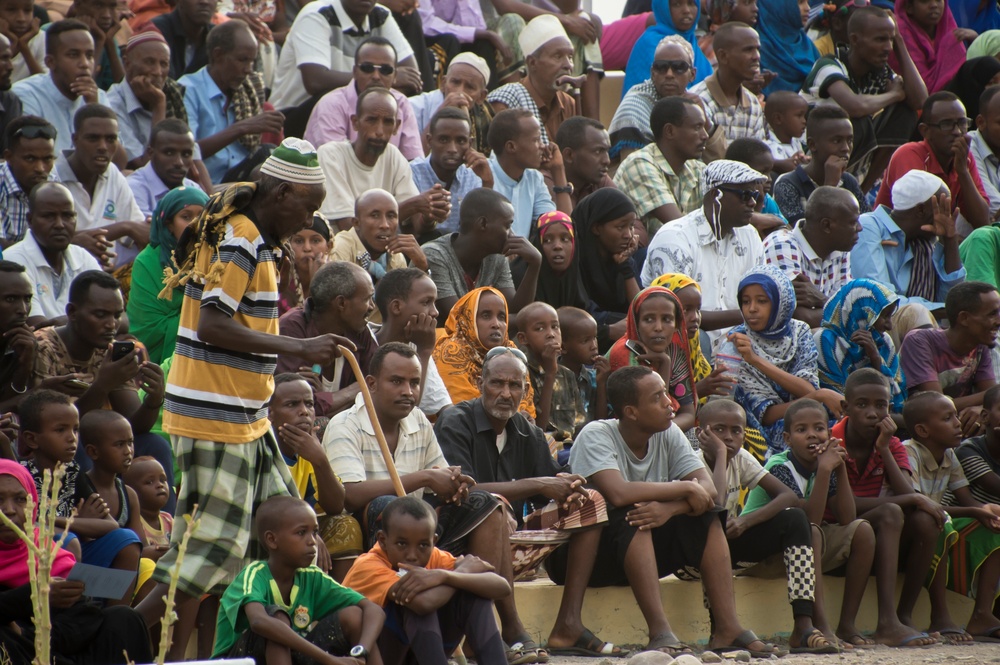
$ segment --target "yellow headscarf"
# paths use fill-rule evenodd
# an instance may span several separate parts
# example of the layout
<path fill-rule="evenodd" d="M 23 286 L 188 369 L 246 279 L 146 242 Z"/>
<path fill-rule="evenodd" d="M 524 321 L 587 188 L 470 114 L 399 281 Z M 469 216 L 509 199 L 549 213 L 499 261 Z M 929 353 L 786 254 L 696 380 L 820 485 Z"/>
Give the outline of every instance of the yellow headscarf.
<path fill-rule="evenodd" d="M 688 340 L 689 350 L 694 382 L 700 381 L 711 373 L 712 368 L 700 348 L 700 337 L 696 335 Z M 688 276 L 677 273 L 667 273 L 652 281 L 651 286 L 661 286 L 669 289 L 676 294 L 679 290 L 693 285 L 700 292 L 700 285 Z M 683 328 L 686 335 L 686 324 Z"/>

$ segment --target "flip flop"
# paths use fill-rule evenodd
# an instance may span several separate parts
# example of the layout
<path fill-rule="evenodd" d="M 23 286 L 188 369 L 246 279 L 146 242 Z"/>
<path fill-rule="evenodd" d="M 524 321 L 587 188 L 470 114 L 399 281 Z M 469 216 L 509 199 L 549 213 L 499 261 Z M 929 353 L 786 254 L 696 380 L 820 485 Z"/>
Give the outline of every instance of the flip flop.
<path fill-rule="evenodd" d="M 992 628 L 987 634 L 973 635 L 973 641 L 981 643 L 1000 643 L 1000 626 Z"/>
<path fill-rule="evenodd" d="M 573 645 L 569 647 L 555 647 L 547 645 L 545 647 L 550 654 L 556 656 L 610 657 L 615 658 L 622 658 L 627 656 L 628 652 L 623 650 L 609 642 L 605 642 L 597 637 L 588 629 L 585 628 Z"/>
<path fill-rule="evenodd" d="M 961 645 L 972 644 L 974 640 L 973 636 L 966 631 L 960 628 L 947 628 L 936 631 L 944 642 L 951 645 Z M 964 636 L 969 639 L 952 639 L 947 636 Z"/>
<path fill-rule="evenodd" d="M 754 632 L 748 629 L 744 631 L 736 637 L 730 645 L 713 648 L 710 650 L 720 655 L 736 651 L 746 651 L 750 653 L 751 657 L 768 659 L 773 655 L 780 657 L 786 656 L 788 652 L 778 648 L 774 645 L 759 639 Z M 766 650 L 753 650 L 749 649 L 749 645 L 756 641 L 759 641 L 765 644 Z"/>
<path fill-rule="evenodd" d="M 671 632 L 666 633 L 662 633 L 652 638 L 642 651 L 657 651 L 668 655 L 674 657 L 685 654 L 693 654 L 694 648 L 682 642 Z"/>
<path fill-rule="evenodd" d="M 936 642 L 927 645 L 921 644 L 913 645 L 912 642 L 921 639 L 933 637 L 924 631 L 919 633 L 905 638 L 898 644 L 893 646 L 897 648 L 926 648 L 940 643 Z"/>
<path fill-rule="evenodd" d="M 840 649 L 837 645 L 830 643 L 819 629 L 815 628 L 805 636 L 805 645 L 790 648 L 791 654 L 826 654 L 839 653 Z"/>
<path fill-rule="evenodd" d="M 876 642 L 859 633 L 851 636 L 844 641 L 854 647 L 862 649 L 876 646 Z"/>

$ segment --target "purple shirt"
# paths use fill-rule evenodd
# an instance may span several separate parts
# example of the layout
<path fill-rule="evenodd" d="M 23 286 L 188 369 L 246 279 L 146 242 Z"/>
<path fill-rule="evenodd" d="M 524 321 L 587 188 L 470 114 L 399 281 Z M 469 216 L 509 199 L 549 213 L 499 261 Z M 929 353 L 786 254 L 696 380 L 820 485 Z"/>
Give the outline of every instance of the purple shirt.
<path fill-rule="evenodd" d="M 917 329 L 910 332 L 903 341 L 900 352 L 901 363 L 908 390 L 912 392 L 924 383 L 938 382 L 944 394 L 954 398 L 967 396 L 977 392 L 976 385 L 982 382 L 996 382 L 990 350 L 984 345 L 979 345 L 968 355 L 960 356 L 954 352 L 948 343 L 945 330 L 937 329 Z"/>
<path fill-rule="evenodd" d="M 472 43 L 475 39 L 475 30 L 488 28 L 483 15 L 479 0 L 426 0 L 419 4 L 417 9 L 423 25 L 424 35 L 429 36 L 436 36 L 444 34 L 452 34 L 462 43 Z"/>
<path fill-rule="evenodd" d="M 351 116 L 355 114 L 358 99 L 357 84 L 353 81 L 347 85 L 325 94 L 314 106 L 303 138 L 317 147 L 330 142 L 346 140 L 353 142 L 358 136 L 351 122 Z M 390 90 L 397 103 L 400 126 L 397 132 L 391 137 L 390 142 L 397 147 L 408 161 L 425 156 L 420 134 L 415 115 L 406 96 L 394 89 Z"/>

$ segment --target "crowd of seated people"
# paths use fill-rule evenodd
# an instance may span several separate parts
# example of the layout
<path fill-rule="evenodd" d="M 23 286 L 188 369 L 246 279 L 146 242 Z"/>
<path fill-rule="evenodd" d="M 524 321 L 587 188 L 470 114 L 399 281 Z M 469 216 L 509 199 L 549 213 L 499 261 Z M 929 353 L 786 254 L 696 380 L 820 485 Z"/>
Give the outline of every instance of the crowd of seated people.
<path fill-rule="evenodd" d="M 629 0 L 622 17 L 602 16 L 570 0 L 534 4 L 509 0 L 315 0 L 307 3 L 128 0 L 0 1 L 0 509 L 30 535 L 37 516 L 26 512 L 50 471 L 62 468 L 51 595 L 53 648 L 57 662 L 151 662 L 173 572 L 177 619 L 167 657 L 250 657 L 262 662 L 446 663 L 459 643 L 482 665 L 533 665 L 557 655 L 623 658 L 622 638 L 583 625 L 588 587 L 629 586 L 649 634 L 639 651 L 694 653 L 672 630 L 657 580 L 667 575 L 702 584 L 711 627 L 705 649 L 764 658 L 792 653 L 833 654 L 877 644 L 901 648 L 1000 640 L 1000 234 L 1000 9 L 977 1 Z M 34 660 L 28 549 L 0 525 L 0 646 L 14 665 Z M 741 622 L 733 572 L 787 577 L 791 618 L 783 644 L 767 642 Z M 542 575 L 563 588 L 549 632 L 522 619 L 515 583 Z M 67 574 L 78 561 L 130 578 L 120 596 L 103 597 Z M 837 620 L 826 615 L 824 573 L 846 571 Z M 875 577 L 877 625 L 858 619 L 868 577 Z M 974 598 L 971 616 L 951 616 L 947 593 Z M 203 520 L 195 533 L 184 519 L 197 505 Z M 930 622 L 914 607 L 927 594 Z"/>

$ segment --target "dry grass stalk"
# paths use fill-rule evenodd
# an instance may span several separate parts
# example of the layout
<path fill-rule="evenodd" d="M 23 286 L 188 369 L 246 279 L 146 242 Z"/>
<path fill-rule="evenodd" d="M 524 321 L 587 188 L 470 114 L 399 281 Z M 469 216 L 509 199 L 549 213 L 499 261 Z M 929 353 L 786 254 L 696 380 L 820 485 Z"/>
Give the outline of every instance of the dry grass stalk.
<path fill-rule="evenodd" d="M 35 506 L 32 497 L 28 496 L 25 510 L 27 530 L 23 530 L 11 522 L 7 516 L 0 513 L 0 520 L 18 536 L 27 546 L 29 571 L 34 571 L 34 575 L 29 576 L 33 609 L 35 665 L 50 665 L 52 661 L 51 654 L 51 616 L 50 612 L 51 572 L 53 561 L 64 543 L 69 529 L 69 521 L 63 535 L 56 540 L 56 523 L 59 495 L 66 470 L 60 463 L 54 471 L 44 470 L 43 483 L 40 495 L 37 525 L 32 524 Z M 38 530 L 37 542 L 33 533 L 36 526 Z"/>
<path fill-rule="evenodd" d="M 161 630 L 158 653 L 155 661 L 156 665 L 164 665 L 171 646 L 173 625 L 177 620 L 177 616 L 174 610 L 176 591 L 181 568 L 190 537 L 195 533 L 200 524 L 200 519 L 196 518 L 198 507 L 196 503 L 190 515 L 186 514 L 182 517 L 186 523 L 186 528 L 178 547 L 178 551 L 176 561 L 170 572 L 170 580 L 167 594 L 164 600 L 165 604 L 165 611 L 161 624 Z"/>

